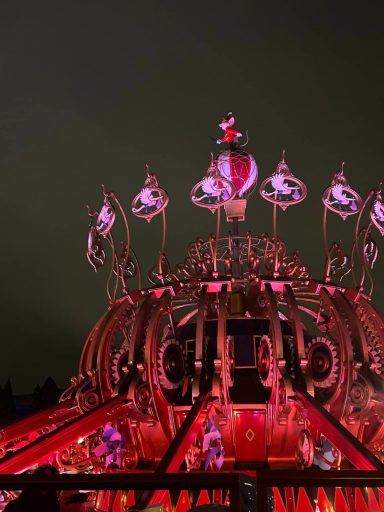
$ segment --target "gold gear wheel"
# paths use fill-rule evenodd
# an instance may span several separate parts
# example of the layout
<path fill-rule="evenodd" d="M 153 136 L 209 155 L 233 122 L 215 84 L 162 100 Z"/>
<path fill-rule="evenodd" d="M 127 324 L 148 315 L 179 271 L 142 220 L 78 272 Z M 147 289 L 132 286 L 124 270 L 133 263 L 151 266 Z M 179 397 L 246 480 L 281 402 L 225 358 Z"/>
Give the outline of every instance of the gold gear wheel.
<path fill-rule="evenodd" d="M 261 338 L 258 351 L 257 364 L 260 379 L 264 387 L 268 388 L 272 388 L 274 381 L 275 364 L 273 351 L 273 347 L 272 342 L 270 336 L 265 335 Z"/>
<path fill-rule="evenodd" d="M 157 365 L 159 381 L 162 387 L 166 390 L 174 391 L 175 390 L 182 386 L 186 373 L 186 361 L 185 352 L 180 342 L 176 340 L 173 338 L 167 338 L 162 341 L 158 350 L 157 361 Z"/>
<path fill-rule="evenodd" d="M 312 376 L 313 383 L 315 387 L 324 389 L 333 387 L 332 386 L 337 382 L 340 368 L 340 359 L 337 346 L 333 340 L 325 337 L 316 337 L 311 340 L 306 348 L 306 352 L 308 360 L 308 367 Z"/>

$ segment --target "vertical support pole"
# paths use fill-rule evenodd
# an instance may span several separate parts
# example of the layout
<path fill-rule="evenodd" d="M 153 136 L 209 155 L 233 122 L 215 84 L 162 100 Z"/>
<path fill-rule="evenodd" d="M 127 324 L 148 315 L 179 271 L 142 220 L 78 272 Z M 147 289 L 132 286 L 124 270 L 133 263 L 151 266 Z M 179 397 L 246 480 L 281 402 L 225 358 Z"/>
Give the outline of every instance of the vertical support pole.
<path fill-rule="evenodd" d="M 324 205 L 323 220 L 323 242 L 326 260 L 325 261 L 324 282 L 326 283 L 330 282 L 330 256 L 329 245 L 327 235 L 327 213 L 328 209 L 326 205 Z M 328 202 L 329 198 L 330 193 L 329 193 L 327 199 Z"/>
<path fill-rule="evenodd" d="M 232 260 L 233 262 L 232 267 L 232 271 L 233 277 L 237 278 L 241 277 L 240 276 L 239 243 L 238 237 L 239 235 L 239 231 L 238 218 L 234 217 L 232 221 L 233 231 L 233 249 Z"/>
<path fill-rule="evenodd" d="M 238 484 L 231 487 L 229 491 L 231 491 L 229 493 L 230 503 L 229 512 L 237 512 L 241 511 L 241 496 L 240 481 Z"/>
<path fill-rule="evenodd" d="M 258 478 L 257 480 L 257 488 L 256 500 L 257 505 L 256 510 L 258 512 L 268 511 L 267 505 L 268 505 L 267 499 L 268 499 L 267 487 L 264 482 L 260 482 Z"/>
<path fill-rule="evenodd" d="M 274 257 L 273 276 L 274 278 L 278 277 L 278 254 L 279 246 L 277 238 L 277 205 L 275 202 L 273 205 L 273 238 L 275 246 Z"/>

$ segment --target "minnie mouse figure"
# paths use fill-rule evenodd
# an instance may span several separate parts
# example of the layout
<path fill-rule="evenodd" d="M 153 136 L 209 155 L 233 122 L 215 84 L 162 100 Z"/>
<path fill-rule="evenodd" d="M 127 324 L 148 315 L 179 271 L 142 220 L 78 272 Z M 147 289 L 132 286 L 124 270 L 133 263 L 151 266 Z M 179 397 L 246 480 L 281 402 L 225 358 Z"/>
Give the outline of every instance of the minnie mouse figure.
<path fill-rule="evenodd" d="M 242 136 L 242 133 L 238 132 L 234 127 L 235 119 L 233 113 L 229 112 L 219 125 L 219 126 L 224 132 L 224 136 L 220 139 L 216 140 L 217 144 L 220 144 L 224 142 L 228 142 L 230 144 L 238 142 L 238 138 Z"/>

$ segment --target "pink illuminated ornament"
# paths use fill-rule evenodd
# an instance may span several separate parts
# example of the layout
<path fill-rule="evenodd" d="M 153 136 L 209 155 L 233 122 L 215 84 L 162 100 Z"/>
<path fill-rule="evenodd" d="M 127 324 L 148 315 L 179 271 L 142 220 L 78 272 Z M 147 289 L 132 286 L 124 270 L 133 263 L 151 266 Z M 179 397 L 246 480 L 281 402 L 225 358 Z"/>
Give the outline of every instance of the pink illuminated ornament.
<path fill-rule="evenodd" d="M 361 210 L 362 204 L 362 200 L 358 193 L 349 187 L 346 179 L 343 173 L 344 169 L 344 163 L 343 161 L 341 171 L 336 172 L 332 181 L 331 186 L 325 190 L 322 196 L 322 202 L 328 209 L 340 215 L 344 221 L 346 217 L 357 213 Z"/>
<path fill-rule="evenodd" d="M 251 193 L 256 184 L 258 173 L 257 165 L 253 156 L 242 149 L 238 147 L 232 147 L 220 153 L 217 157 L 217 165 L 220 175 L 233 183 L 236 188 L 236 193 L 237 197 L 242 198 Z"/>
<path fill-rule="evenodd" d="M 377 193 L 375 200 L 372 205 L 370 212 L 370 217 L 373 223 L 379 230 L 381 235 L 384 236 L 384 202 L 383 204 L 381 193 Z"/>
<path fill-rule="evenodd" d="M 278 164 L 274 173 L 268 178 L 264 180 L 260 186 L 259 192 L 264 199 L 279 206 L 284 210 L 289 206 L 299 203 L 304 200 L 307 194 L 307 190 L 305 185 L 302 181 L 295 177 L 294 177 L 285 161 L 285 152 L 284 150 L 282 159 Z"/>
<path fill-rule="evenodd" d="M 114 207 L 111 204 L 105 195 L 104 203 L 97 220 L 96 226 L 96 230 L 98 234 L 99 234 L 105 238 L 111 229 L 114 223 L 116 215 Z"/>
<path fill-rule="evenodd" d="M 217 165 L 215 161 L 212 162 L 205 177 L 192 188 L 191 195 L 191 201 L 197 206 L 208 208 L 213 212 L 219 207 L 234 198 L 237 192 L 235 185 L 227 179 L 221 177 Z"/>
<path fill-rule="evenodd" d="M 143 189 L 136 196 L 132 201 L 131 210 L 134 215 L 140 218 L 145 218 L 149 223 L 153 217 L 165 209 L 168 203 L 168 196 L 165 190 L 158 186 L 158 182 L 156 176 L 149 172 L 149 168 L 147 164 L 147 174 Z"/>

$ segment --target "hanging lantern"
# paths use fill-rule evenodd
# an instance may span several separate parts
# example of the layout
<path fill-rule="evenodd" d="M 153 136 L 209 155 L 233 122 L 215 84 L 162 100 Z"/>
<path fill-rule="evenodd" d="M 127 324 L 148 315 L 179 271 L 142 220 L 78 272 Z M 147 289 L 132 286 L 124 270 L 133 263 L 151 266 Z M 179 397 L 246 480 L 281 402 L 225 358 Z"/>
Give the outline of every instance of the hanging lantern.
<path fill-rule="evenodd" d="M 229 180 L 221 176 L 218 169 L 216 161 L 212 161 L 205 177 L 194 186 L 191 192 L 191 200 L 195 205 L 200 207 L 209 208 L 213 213 L 218 208 L 234 198 L 237 192 L 236 186 Z"/>
<path fill-rule="evenodd" d="M 163 188 L 159 187 L 157 179 L 155 175 L 149 172 L 149 168 L 147 164 L 147 173 L 145 182 L 143 187 L 139 194 L 136 195 L 132 202 L 131 209 L 134 215 L 140 218 L 145 218 L 149 223 L 152 219 L 152 218 L 164 210 L 168 203 L 169 198 L 166 192 Z"/>
<path fill-rule="evenodd" d="M 266 200 L 279 206 L 284 210 L 289 206 L 299 203 L 304 200 L 307 194 L 307 189 L 304 183 L 293 175 L 285 161 L 285 152 L 284 150 L 282 159 L 278 164 L 274 173 L 268 178 L 263 181 L 259 190 L 261 196 Z"/>
<path fill-rule="evenodd" d="M 338 214 L 344 221 L 347 216 L 353 215 L 359 212 L 362 206 L 362 200 L 358 193 L 349 186 L 344 175 L 344 163 L 343 161 L 341 171 L 336 172 L 333 179 L 330 187 L 329 187 L 323 192 L 322 199 L 323 204 L 330 210 Z"/>

